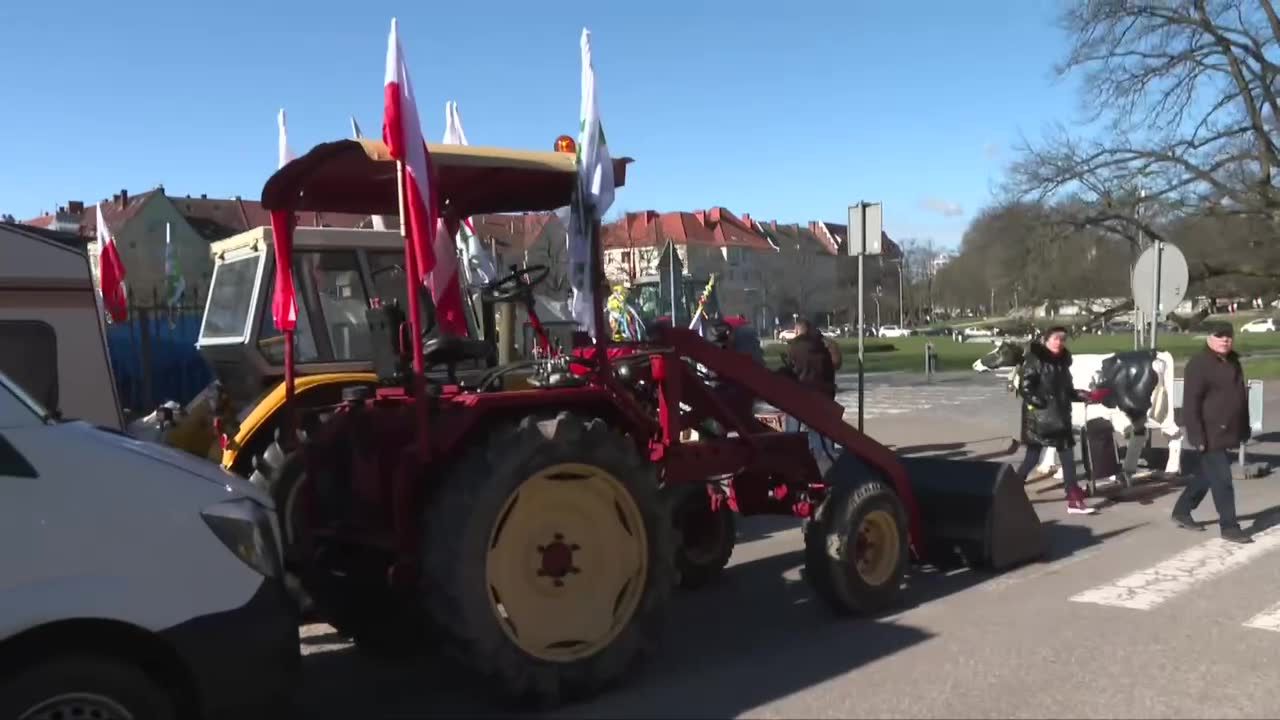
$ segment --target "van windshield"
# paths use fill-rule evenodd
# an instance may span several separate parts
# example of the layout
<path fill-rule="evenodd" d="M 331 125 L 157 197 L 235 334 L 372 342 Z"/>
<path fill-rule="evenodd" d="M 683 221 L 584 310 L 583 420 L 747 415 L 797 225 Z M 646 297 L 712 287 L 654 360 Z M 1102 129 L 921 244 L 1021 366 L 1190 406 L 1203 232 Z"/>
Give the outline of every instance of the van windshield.
<path fill-rule="evenodd" d="M 50 422 L 53 418 L 53 414 L 39 402 L 32 397 L 2 372 L 0 372 L 0 393 L 6 392 L 16 400 L 18 405 L 24 407 L 43 422 Z M 7 406 L 14 403 L 3 403 Z"/>
<path fill-rule="evenodd" d="M 214 272 L 208 297 L 206 313 L 201 333 L 201 340 L 243 339 L 248 327 L 250 310 L 253 299 L 255 283 L 263 255 L 258 254 L 219 263 Z"/>

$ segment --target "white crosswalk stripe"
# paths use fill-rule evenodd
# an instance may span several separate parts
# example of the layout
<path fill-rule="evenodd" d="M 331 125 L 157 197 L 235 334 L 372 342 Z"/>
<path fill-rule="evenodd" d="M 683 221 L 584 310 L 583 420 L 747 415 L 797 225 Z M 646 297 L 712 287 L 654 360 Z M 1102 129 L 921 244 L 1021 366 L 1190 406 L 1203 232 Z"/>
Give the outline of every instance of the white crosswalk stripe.
<path fill-rule="evenodd" d="M 1198 544 L 1154 565 L 1081 592 L 1068 599 L 1073 602 L 1142 611 L 1149 611 L 1262 557 L 1280 547 L 1280 526 L 1274 526 L 1253 535 L 1254 542 L 1250 544 L 1234 544 L 1217 537 Z M 1242 627 L 1280 633 L 1280 603 L 1276 603 L 1241 623 Z"/>
<path fill-rule="evenodd" d="M 1266 630 L 1274 632 L 1280 632 L 1280 602 L 1266 610 L 1254 616 L 1245 622 L 1243 626 L 1251 628 Z"/>

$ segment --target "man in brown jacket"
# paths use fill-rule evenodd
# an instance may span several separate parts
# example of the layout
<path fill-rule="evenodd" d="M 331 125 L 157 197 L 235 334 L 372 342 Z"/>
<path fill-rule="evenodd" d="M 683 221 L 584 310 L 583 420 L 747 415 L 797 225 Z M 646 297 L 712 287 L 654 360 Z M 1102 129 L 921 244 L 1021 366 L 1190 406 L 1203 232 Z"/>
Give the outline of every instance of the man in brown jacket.
<path fill-rule="evenodd" d="M 1185 369 L 1182 410 L 1187 442 L 1199 460 L 1195 475 L 1176 502 L 1172 514 L 1174 522 L 1185 529 L 1204 530 L 1191 517 L 1191 513 L 1211 491 L 1218 514 L 1221 536 L 1226 540 L 1239 543 L 1248 543 L 1253 541 L 1239 526 L 1236 513 L 1229 451 L 1248 439 L 1251 433 L 1246 388 L 1241 364 L 1233 348 L 1233 328 L 1228 322 L 1211 326 L 1206 349 L 1190 359 Z"/>
<path fill-rule="evenodd" d="M 834 399 L 836 393 L 835 372 L 832 352 L 825 339 L 809 320 L 800 317 L 795 324 L 795 337 L 788 342 L 787 361 L 797 380 Z"/>

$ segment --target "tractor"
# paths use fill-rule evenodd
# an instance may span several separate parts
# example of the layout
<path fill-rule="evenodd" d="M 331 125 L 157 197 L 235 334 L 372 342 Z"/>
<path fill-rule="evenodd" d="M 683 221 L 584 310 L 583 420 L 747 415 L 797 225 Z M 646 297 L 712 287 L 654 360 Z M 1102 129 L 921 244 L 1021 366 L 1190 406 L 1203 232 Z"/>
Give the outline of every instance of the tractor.
<path fill-rule="evenodd" d="M 513 364 L 496 364 L 474 379 L 457 372 L 466 363 L 487 363 L 495 354 L 490 340 L 423 333 L 423 320 L 391 297 L 371 299 L 365 311 L 376 383 L 346 386 L 335 403 L 296 403 L 288 352 L 280 429 L 253 476 L 278 500 L 286 566 L 323 619 L 368 652 L 400 653 L 436 643 L 508 698 L 550 704 L 588 697 L 629 674 L 634 661 L 656 649 L 664 615 L 683 574 L 722 565 L 723 540 L 707 542 L 724 512 L 783 515 L 803 519 L 805 576 L 816 594 L 839 614 L 878 612 L 898 602 L 909 566 L 960 561 L 1002 569 L 1038 557 L 1043 550 L 1040 522 L 1007 464 L 901 457 L 843 421 L 843 408 L 831 399 L 689 329 L 659 324 L 642 342 L 612 342 L 608 332 L 574 333 L 572 347 Z M 572 139 L 562 136 L 548 153 L 430 144 L 432 180 L 446 233 L 471 214 L 572 208 L 587 229 L 594 287 L 604 289 L 598 222 L 582 201 Z M 289 216 L 306 211 L 394 215 L 403 206 L 397 165 L 382 142 L 345 140 L 321 144 L 279 169 L 264 185 L 261 203 L 272 212 L 277 248 L 291 247 Z M 816 457 L 806 432 L 782 432 L 754 415 L 754 404 L 729 402 L 709 381 L 737 387 L 830 440 L 835 455 Z M 490 302 L 527 302 L 547 268 L 523 267 L 485 286 L 482 292 Z M 622 186 L 630 159 L 614 160 L 615 183 Z M 718 429 L 685 441 L 685 429 L 709 425 Z M 514 388 L 503 381 L 518 366 L 527 379 Z M 594 328 L 605 328 L 600 294 L 594 307 Z M 406 266 L 412 267 L 413 243 L 405 243 Z M 407 296 L 420 288 L 409 272 Z"/>

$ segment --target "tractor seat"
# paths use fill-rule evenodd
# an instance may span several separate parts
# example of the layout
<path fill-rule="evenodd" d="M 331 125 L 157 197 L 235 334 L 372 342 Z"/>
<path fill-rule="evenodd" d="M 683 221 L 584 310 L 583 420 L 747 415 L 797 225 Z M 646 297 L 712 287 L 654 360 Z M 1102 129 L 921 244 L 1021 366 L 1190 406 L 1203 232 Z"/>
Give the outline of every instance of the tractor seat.
<path fill-rule="evenodd" d="M 482 340 L 476 340 L 455 336 L 438 336 L 425 341 L 423 349 L 423 358 L 425 366 L 432 367 L 442 365 L 453 365 L 470 360 L 486 361 L 493 357 L 495 353 L 493 346 L 489 342 Z"/>

